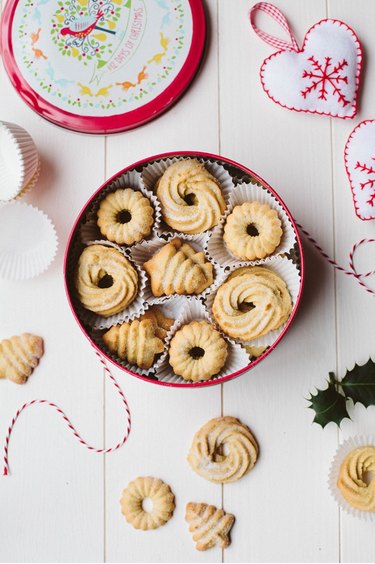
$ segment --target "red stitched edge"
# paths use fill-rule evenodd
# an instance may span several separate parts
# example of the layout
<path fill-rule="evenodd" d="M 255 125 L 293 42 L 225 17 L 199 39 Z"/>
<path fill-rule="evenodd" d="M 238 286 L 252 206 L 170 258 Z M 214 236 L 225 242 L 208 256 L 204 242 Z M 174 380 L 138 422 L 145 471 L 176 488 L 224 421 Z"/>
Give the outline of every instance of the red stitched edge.
<path fill-rule="evenodd" d="M 361 45 L 353 29 L 343 22 L 338 20 L 328 18 L 319 21 L 308 30 L 303 41 L 303 43 L 299 53 L 303 52 L 307 40 L 309 35 L 313 29 L 326 22 L 338 23 L 340 25 L 344 26 L 347 30 L 351 32 L 355 40 L 357 47 L 357 55 L 358 59 L 356 76 L 355 77 L 356 86 L 353 104 L 354 113 L 352 115 L 344 116 L 314 110 L 296 109 L 298 108 L 288 106 L 275 99 L 266 88 L 263 75 L 265 67 L 270 60 L 284 52 L 285 51 L 280 50 L 274 53 L 263 61 L 259 73 L 262 86 L 269 98 L 282 107 L 294 111 L 314 114 L 325 115 L 332 117 L 337 117 L 343 119 L 353 119 L 358 112 L 359 81 L 362 68 L 363 54 Z"/>
<path fill-rule="evenodd" d="M 352 139 L 357 130 L 361 128 L 361 127 L 370 123 L 375 123 L 375 120 L 364 120 L 354 127 L 354 128 L 350 134 L 344 148 L 344 163 L 346 171 L 349 181 L 351 189 L 354 206 L 357 217 L 363 221 L 369 221 L 375 219 L 375 215 L 372 217 L 363 217 L 359 212 L 359 208 L 358 203 L 355 196 L 354 190 L 354 186 L 350 172 L 348 164 L 348 156 L 349 146 Z"/>

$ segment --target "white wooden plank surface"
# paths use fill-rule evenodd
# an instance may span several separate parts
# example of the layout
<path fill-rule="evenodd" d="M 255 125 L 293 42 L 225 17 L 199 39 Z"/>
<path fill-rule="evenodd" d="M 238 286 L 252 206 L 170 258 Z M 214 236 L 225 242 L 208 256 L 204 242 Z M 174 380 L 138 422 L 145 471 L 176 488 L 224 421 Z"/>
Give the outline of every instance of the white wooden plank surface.
<path fill-rule="evenodd" d="M 132 434 L 122 450 L 102 458 L 83 449 L 65 430 L 57 414 L 42 407 L 33 407 L 17 421 L 9 453 L 12 475 L 7 479 L 0 477 L 0 561 L 136 562 L 211 561 L 240 562 L 375 561 L 373 527 L 341 514 L 328 494 L 326 482 L 329 465 L 340 436 L 332 424 L 323 431 L 311 423 L 312 415 L 304 399 L 315 384 L 321 387 L 330 369 L 343 375 L 345 368 L 366 360 L 372 350 L 374 300 L 347 277 L 337 274 L 306 244 L 306 286 L 302 304 L 291 330 L 273 353 L 251 372 L 225 385 L 203 390 L 177 390 L 148 385 L 115 369 L 118 379 L 128 398 L 133 418 Z M 206 59 L 197 78 L 181 101 L 162 117 L 136 130 L 108 138 L 82 136 L 60 130 L 34 115 L 19 99 L 0 68 L 0 118 L 21 124 L 34 136 L 43 161 L 42 178 L 27 200 L 45 210 L 56 224 L 60 242 L 58 258 L 47 273 L 29 283 L 0 283 L 0 338 L 28 330 L 44 336 L 47 353 L 27 386 L 19 387 L 2 381 L 0 400 L 0 437 L 5 436 L 6 428 L 16 409 L 26 400 L 42 396 L 62 406 L 85 437 L 96 445 L 111 445 L 122 433 L 124 422 L 118 396 L 103 380 L 100 366 L 68 310 L 62 283 L 62 257 L 69 230 L 78 211 L 103 179 L 136 160 L 162 151 L 203 150 L 224 154 L 253 169 L 277 190 L 297 219 L 316 236 L 325 249 L 345 264 L 351 244 L 364 236 L 374 236 L 373 224 L 356 219 L 343 164 L 343 146 L 353 126 L 363 119 L 374 117 L 375 45 L 371 23 L 375 17 L 375 8 L 370 0 L 278 0 L 277 5 L 285 12 L 300 43 L 309 26 L 328 15 L 345 21 L 355 29 L 367 50 L 360 113 L 354 121 L 342 121 L 290 112 L 272 103 L 263 93 L 258 78 L 259 64 L 273 51 L 251 31 L 246 15 L 251 4 L 245 0 L 206 0 L 211 32 Z M 192 473 L 185 459 L 193 434 L 204 421 L 223 412 L 238 417 L 252 428 L 262 449 L 258 465 L 246 478 L 220 489 Z M 119 500 L 123 488 L 138 475 L 158 475 L 170 484 L 176 495 L 176 516 L 163 528 L 149 533 L 134 531 L 120 515 Z M 219 550 L 196 553 L 183 517 L 185 505 L 190 499 L 220 504 L 237 516 L 230 546 L 223 556 Z M 352 408 L 353 421 L 344 421 L 340 438 L 372 431 L 375 409 Z M 373 266 L 375 253 L 366 249 L 358 260 L 365 271 Z"/>

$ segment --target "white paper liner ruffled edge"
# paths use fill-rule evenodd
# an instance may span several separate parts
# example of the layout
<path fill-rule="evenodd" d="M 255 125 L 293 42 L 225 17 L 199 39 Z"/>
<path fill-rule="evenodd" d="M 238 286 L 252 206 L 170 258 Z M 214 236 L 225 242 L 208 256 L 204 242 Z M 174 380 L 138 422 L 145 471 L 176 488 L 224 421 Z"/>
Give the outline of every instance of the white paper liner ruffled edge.
<path fill-rule="evenodd" d="M 146 376 L 151 378 L 155 377 L 155 372 L 160 362 L 167 352 L 167 340 L 163 340 L 164 352 L 159 357 L 150 369 L 143 369 L 134 364 L 130 364 L 126 359 L 121 359 L 115 354 L 108 349 L 103 340 L 103 333 L 108 330 L 108 328 L 104 330 L 100 330 L 96 329 L 91 332 L 91 336 L 100 349 L 104 351 L 106 355 L 119 365 L 125 369 L 143 376 Z M 170 331 L 172 330 L 186 302 L 185 298 L 183 296 L 173 297 L 166 303 L 155 306 L 150 306 L 146 304 L 145 312 L 151 307 L 156 307 L 162 311 L 165 316 L 175 319 Z M 133 318 L 138 320 L 142 313 Z"/>
<path fill-rule="evenodd" d="M 93 239 L 104 239 L 109 241 L 101 232 L 97 224 L 97 211 L 102 200 L 110 193 L 120 189 L 131 188 L 136 191 L 140 191 L 145 197 L 149 199 L 154 211 L 154 221 L 150 235 L 144 238 L 140 241 L 131 245 L 121 244 L 123 248 L 128 249 L 134 245 L 150 239 L 156 234 L 161 222 L 161 209 L 160 204 L 156 196 L 152 192 L 148 191 L 144 185 L 141 175 L 137 170 L 130 170 L 115 178 L 103 188 L 91 204 L 85 215 L 86 219 L 85 223 L 81 224 L 79 232 L 81 240 L 84 244 Z"/>
<path fill-rule="evenodd" d="M 284 281 L 290 293 L 292 301 L 292 306 L 291 315 L 295 307 L 300 290 L 301 279 L 299 271 L 296 265 L 289 259 L 285 257 L 277 256 L 270 262 L 264 263 L 255 266 L 262 266 L 275 271 Z M 241 341 L 236 338 L 236 342 L 245 346 L 263 346 L 267 347 L 273 344 L 284 330 L 289 318 L 281 327 L 251 341 Z M 217 324 L 212 313 L 212 307 L 216 292 L 221 284 L 224 283 L 228 276 L 241 266 L 237 265 L 231 268 L 214 286 L 211 293 L 206 298 L 206 307 L 215 325 Z M 247 266 L 254 266 L 256 265 L 250 265 Z"/>
<path fill-rule="evenodd" d="M 218 226 L 214 228 L 207 242 L 207 251 L 214 261 L 220 264 L 224 267 L 230 266 L 259 265 L 272 261 L 276 257 L 291 250 L 296 242 L 296 237 L 295 232 L 286 212 L 274 196 L 265 188 L 261 187 L 254 183 L 244 183 L 244 182 L 235 186 L 229 200 L 227 209 Z M 254 201 L 268 205 L 277 212 L 282 225 L 283 232 L 280 244 L 272 254 L 262 259 L 250 261 L 245 261 L 233 255 L 226 246 L 223 237 L 225 224 L 229 215 L 235 206 Z"/>
<path fill-rule="evenodd" d="M 365 446 L 371 446 L 375 447 L 375 436 L 367 435 L 358 435 L 347 439 L 341 444 L 338 447 L 331 463 L 328 479 L 328 484 L 329 490 L 333 498 L 345 512 L 355 517 L 368 521 L 375 521 L 375 512 L 362 511 L 355 508 L 348 503 L 337 486 L 336 484 L 339 475 L 340 467 L 346 456 L 354 449 Z"/>
<path fill-rule="evenodd" d="M 38 171 L 40 162 L 36 146 L 30 134 L 19 125 L 8 122 L 0 121 L 0 128 L 5 133 L 8 143 L 14 145 L 17 155 L 18 163 L 14 163 L 20 173 L 20 178 L 18 182 L 7 198 L 2 198 L 0 188 L 0 199 L 1 203 L 5 202 L 9 202 L 18 197 L 23 191 L 27 191 L 35 185 L 39 175 Z M 3 182 L 10 181 L 5 177 L 0 179 L 0 187 Z"/>
<path fill-rule="evenodd" d="M 185 241 L 197 251 L 201 251 L 205 254 L 207 261 L 211 263 L 213 267 L 214 279 L 213 283 L 200 294 L 184 295 L 188 300 L 202 298 L 209 294 L 217 280 L 221 279 L 223 275 L 223 271 L 220 266 L 214 263 L 207 255 L 204 250 L 204 246 L 206 239 L 206 234 L 197 235 L 192 238 L 183 234 L 174 234 L 164 239 L 156 237 L 133 246 L 130 251 L 133 260 L 137 265 L 139 269 L 143 270 L 143 264 L 146 262 L 172 239 L 177 238 Z M 155 297 L 152 292 L 150 278 L 146 272 L 146 285 L 144 291 L 144 299 L 151 305 L 160 304 L 169 300 L 173 296 L 167 296 Z"/>
<path fill-rule="evenodd" d="M 155 193 L 154 189 L 157 181 L 172 164 L 179 161 L 191 159 L 195 159 L 203 163 L 207 169 L 215 178 L 219 182 L 224 200 L 227 206 L 229 201 L 230 195 L 234 187 L 231 175 L 223 166 L 212 159 L 198 156 L 178 156 L 174 157 L 170 157 L 156 161 L 147 165 L 142 169 L 141 174 L 144 185 L 149 192 Z M 172 230 L 162 219 L 160 226 L 157 230 L 157 234 L 161 236 L 167 236 L 179 234 L 180 232 Z M 194 240 L 194 235 L 181 232 L 181 235 L 185 236 L 187 240 Z M 205 234 L 210 234 L 212 230 L 206 230 Z"/>
<path fill-rule="evenodd" d="M 211 382 L 220 379 L 241 369 L 242 369 L 250 364 L 249 357 L 244 349 L 227 336 L 218 328 L 213 323 L 204 306 L 200 300 L 196 300 L 187 302 L 186 306 L 171 329 L 166 339 L 167 350 L 171 340 L 176 332 L 184 325 L 196 320 L 205 320 L 216 328 L 220 333 L 228 345 L 228 356 L 224 366 L 220 373 L 206 381 Z M 175 383 L 189 385 L 202 383 L 201 381 L 197 382 L 193 382 L 190 380 L 185 380 L 181 377 L 174 374 L 173 369 L 169 364 L 168 350 L 160 360 L 156 372 L 156 376 L 159 381 L 170 383 Z"/>
<path fill-rule="evenodd" d="M 97 244 L 115 248 L 128 260 L 136 270 L 138 275 L 138 292 L 136 297 L 133 302 L 122 311 L 117 314 L 107 317 L 101 316 L 84 308 L 80 302 L 78 296 L 75 294 L 76 311 L 79 310 L 79 316 L 83 323 L 87 324 L 94 330 L 108 329 L 113 325 L 117 325 L 131 320 L 143 314 L 146 310 L 144 298 L 144 290 L 146 283 L 146 276 L 143 270 L 138 267 L 128 252 L 122 247 L 107 240 L 98 239 L 100 240 L 86 241 L 85 246 Z M 75 264 L 78 264 L 79 257 L 83 251 L 79 252 L 76 247 L 75 252 L 77 254 Z"/>
<path fill-rule="evenodd" d="M 46 271 L 56 257 L 58 246 L 58 239 L 55 227 L 48 215 L 43 211 L 36 207 L 24 202 L 13 201 L 2 206 L 2 209 L 13 207 L 13 208 L 22 207 L 27 210 L 36 217 L 40 218 L 44 223 L 48 231 L 48 237 L 44 238 L 43 249 L 38 248 L 26 254 L 24 253 L 17 257 L 9 251 L 3 256 L 0 255 L 0 277 L 7 280 L 16 281 L 29 280 L 41 274 Z M 17 210 L 13 221 L 17 222 Z M 21 227 L 21 235 L 22 233 L 22 225 Z M 22 245 L 22 238 L 20 244 Z"/>

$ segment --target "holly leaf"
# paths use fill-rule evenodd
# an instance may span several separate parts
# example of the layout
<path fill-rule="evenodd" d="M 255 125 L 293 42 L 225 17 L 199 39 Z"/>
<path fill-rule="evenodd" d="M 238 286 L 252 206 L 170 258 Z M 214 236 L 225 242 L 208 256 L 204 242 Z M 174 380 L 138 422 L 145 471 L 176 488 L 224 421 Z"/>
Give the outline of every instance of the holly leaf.
<path fill-rule="evenodd" d="M 308 407 L 315 411 L 315 416 L 313 422 L 318 423 L 323 429 L 329 422 L 334 422 L 338 427 L 344 418 L 350 418 L 346 408 L 346 397 L 339 392 L 337 388 L 337 383 L 333 373 L 329 373 L 328 387 L 324 390 L 317 389 L 317 393 L 313 396 L 312 393 L 308 399 L 311 403 Z"/>
<path fill-rule="evenodd" d="M 356 363 L 352 370 L 347 371 L 340 383 L 346 397 L 351 398 L 354 403 L 362 403 L 365 407 L 369 407 L 371 405 L 375 405 L 375 364 L 371 358 L 363 365 L 357 365 Z"/>

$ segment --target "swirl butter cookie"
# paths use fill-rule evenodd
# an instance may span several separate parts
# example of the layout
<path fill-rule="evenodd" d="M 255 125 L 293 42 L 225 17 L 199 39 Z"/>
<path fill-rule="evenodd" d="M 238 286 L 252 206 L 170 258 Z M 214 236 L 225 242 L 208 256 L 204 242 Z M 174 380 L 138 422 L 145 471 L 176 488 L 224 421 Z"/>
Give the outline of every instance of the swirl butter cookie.
<path fill-rule="evenodd" d="M 86 247 L 80 256 L 75 277 L 75 284 L 79 300 L 85 308 L 93 312 L 106 317 L 116 314 L 128 307 L 136 297 L 138 290 L 138 275 L 136 270 L 125 256 L 117 249 L 98 244 L 94 244 Z"/>
<path fill-rule="evenodd" d="M 256 462 L 258 454 L 258 445 L 249 428 L 234 417 L 226 416 L 210 420 L 197 431 L 188 454 L 188 461 L 193 470 L 202 477 L 214 483 L 227 483 L 236 481 L 252 469 Z"/>
<path fill-rule="evenodd" d="M 40 359 L 43 355 L 43 338 L 27 333 L 0 341 L 0 378 L 6 378 L 17 384 L 24 384 L 32 373 L 34 369 L 38 364 Z"/>
<path fill-rule="evenodd" d="M 364 480 L 367 473 L 375 474 L 375 447 L 371 446 L 364 446 L 355 449 L 348 454 L 341 465 L 337 482 L 337 486 L 348 503 L 360 511 L 375 512 L 375 479 L 374 475 L 369 481 Z"/>
<path fill-rule="evenodd" d="M 176 162 L 167 168 L 157 185 L 157 196 L 161 203 L 163 219 L 173 230 L 189 234 L 201 233 L 212 228 L 219 223 L 220 218 L 224 211 L 226 206 L 218 181 L 214 178 L 201 162 L 196 159 L 185 159 Z"/>
<path fill-rule="evenodd" d="M 214 318 L 222 330 L 232 338 L 247 341 L 254 339 L 280 327 L 287 321 L 292 309 L 292 301 L 286 284 L 277 273 L 265 267 L 242 267 L 233 272 L 219 288 L 214 300 L 212 310 Z"/>

